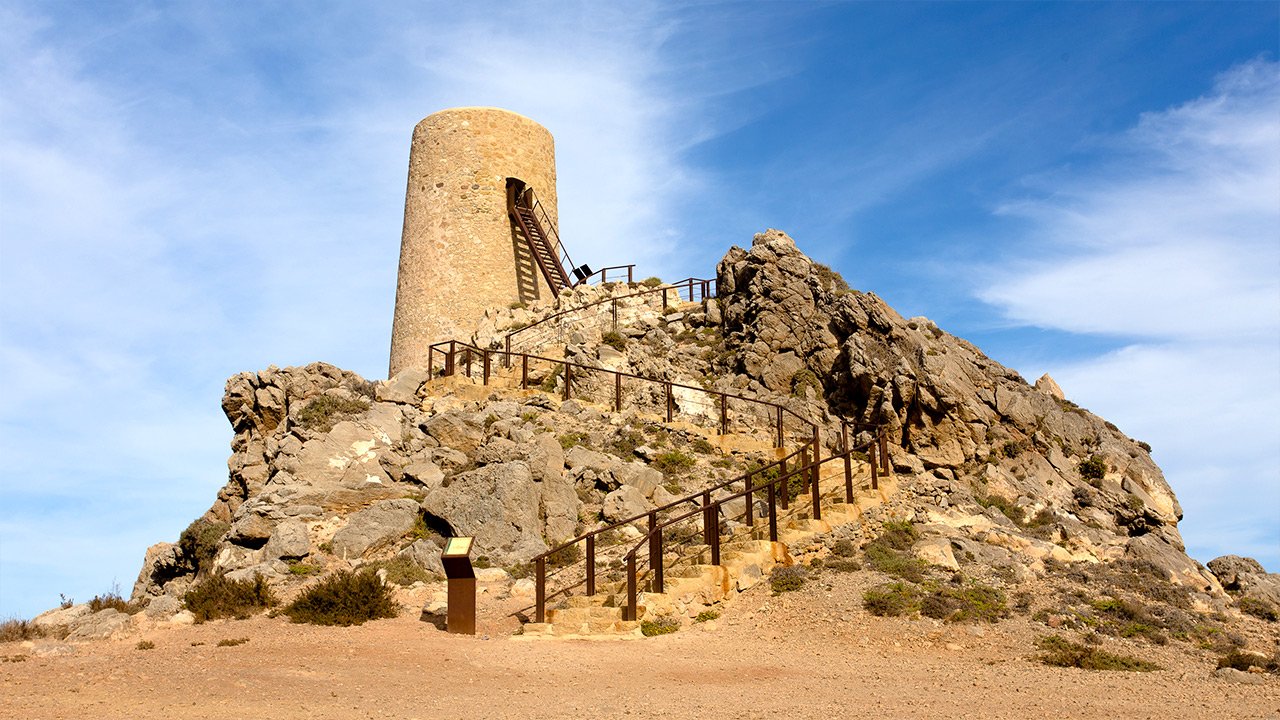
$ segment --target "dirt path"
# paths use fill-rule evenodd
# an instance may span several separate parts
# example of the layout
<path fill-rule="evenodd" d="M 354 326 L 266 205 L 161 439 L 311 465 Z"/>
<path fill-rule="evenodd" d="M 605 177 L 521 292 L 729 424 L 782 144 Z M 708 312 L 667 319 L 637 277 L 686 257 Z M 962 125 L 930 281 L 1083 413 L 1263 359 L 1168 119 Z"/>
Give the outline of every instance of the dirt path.
<path fill-rule="evenodd" d="M 615 717 L 866 718 L 1280 718 L 1280 678 L 1268 676 L 1264 685 L 1243 685 L 1212 678 L 1212 658 L 1183 644 L 1116 646 L 1166 667 L 1155 673 L 1090 672 L 1046 667 L 1028 659 L 1035 638 L 1045 629 L 1021 618 L 981 627 L 870 617 L 858 604 L 861 580 L 855 573 L 774 598 L 761 586 L 739 597 L 721 619 L 658 638 L 599 641 L 521 640 L 497 634 L 511 623 L 487 617 L 480 627 L 491 639 L 447 635 L 409 615 L 349 629 L 300 626 L 266 618 L 153 629 L 130 638 L 77 645 L 73 654 L 11 659 L 32 650 L 16 644 L 0 645 L 0 653 L 12 661 L 0 663 L 0 718 L 422 718 L 610 718 Z M 219 648 L 218 641 L 245 637 L 248 643 Z M 153 650 L 135 648 L 143 638 L 156 643 Z"/>

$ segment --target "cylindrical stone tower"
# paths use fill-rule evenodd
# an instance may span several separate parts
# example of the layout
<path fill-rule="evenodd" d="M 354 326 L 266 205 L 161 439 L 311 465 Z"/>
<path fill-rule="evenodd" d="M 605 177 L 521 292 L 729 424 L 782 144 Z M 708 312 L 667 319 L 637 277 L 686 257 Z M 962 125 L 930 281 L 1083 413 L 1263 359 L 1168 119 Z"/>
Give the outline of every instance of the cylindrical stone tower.
<path fill-rule="evenodd" d="M 553 137 L 543 126 L 521 115 L 497 108 L 468 107 L 441 111 L 424 118 L 415 128 L 412 140 L 390 357 L 390 375 L 410 367 L 425 367 L 430 344 L 449 339 L 468 340 L 486 308 L 551 296 L 551 292 L 534 265 L 524 239 L 514 231 L 507 210 L 507 178 L 517 178 L 533 188 L 553 225 L 558 225 Z"/>

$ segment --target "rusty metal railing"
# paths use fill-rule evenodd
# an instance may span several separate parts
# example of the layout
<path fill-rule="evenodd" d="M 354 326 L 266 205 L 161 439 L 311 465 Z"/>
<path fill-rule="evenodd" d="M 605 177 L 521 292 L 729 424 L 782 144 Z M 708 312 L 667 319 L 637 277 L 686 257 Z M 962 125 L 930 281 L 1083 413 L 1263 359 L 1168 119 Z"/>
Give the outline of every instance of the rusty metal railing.
<path fill-rule="evenodd" d="M 619 324 L 619 314 L 622 301 L 659 294 L 661 294 L 661 306 L 664 313 L 670 306 L 673 293 L 675 302 L 696 302 L 715 297 L 717 293 L 717 281 L 713 279 L 690 278 L 617 297 L 607 298 L 557 312 L 507 334 L 503 340 L 503 346 L 506 353 L 512 353 L 517 339 L 545 325 L 572 313 L 576 313 L 605 304 L 611 304 L 611 323 L 615 330 Z M 628 269 L 629 283 L 631 275 Z"/>
<path fill-rule="evenodd" d="M 611 266 L 602 268 L 581 279 L 573 285 L 575 286 L 589 284 L 590 280 L 598 275 L 602 284 L 609 282 L 608 277 L 609 270 L 625 270 L 626 278 L 625 282 L 629 284 L 634 283 L 634 263 L 627 265 Z M 613 282 L 621 282 L 616 280 Z"/>

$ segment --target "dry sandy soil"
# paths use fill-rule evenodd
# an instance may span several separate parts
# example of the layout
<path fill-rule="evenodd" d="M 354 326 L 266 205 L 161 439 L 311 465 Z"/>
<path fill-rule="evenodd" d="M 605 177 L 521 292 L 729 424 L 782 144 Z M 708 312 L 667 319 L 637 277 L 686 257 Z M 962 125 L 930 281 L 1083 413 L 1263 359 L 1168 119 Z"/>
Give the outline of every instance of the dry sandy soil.
<path fill-rule="evenodd" d="M 723 717 L 746 718 L 1160 718 L 1280 718 L 1280 678 L 1268 675 L 1260 686 L 1213 678 L 1214 656 L 1179 642 L 1161 647 L 1117 641 L 1112 650 L 1136 654 L 1166 668 L 1150 673 L 1096 672 L 1048 667 L 1034 661 L 1034 642 L 1046 629 L 1022 617 L 983 627 L 948 625 L 931 620 L 874 619 L 860 607 L 860 592 L 871 580 L 856 574 L 827 576 L 797 592 L 772 597 L 763 585 L 736 598 L 721 618 L 661 637 L 630 640 L 521 639 L 510 635 L 517 627 L 509 605 L 482 617 L 477 637 L 448 635 L 411 614 L 347 629 L 292 625 L 282 618 L 214 622 L 193 626 L 157 626 L 125 638 L 61 647 L 61 643 L 0 646 L 0 717 L 7 718 L 500 718 Z M 249 638 L 243 645 L 218 647 L 219 640 Z M 154 642 L 154 650 L 137 649 L 140 639 Z"/>

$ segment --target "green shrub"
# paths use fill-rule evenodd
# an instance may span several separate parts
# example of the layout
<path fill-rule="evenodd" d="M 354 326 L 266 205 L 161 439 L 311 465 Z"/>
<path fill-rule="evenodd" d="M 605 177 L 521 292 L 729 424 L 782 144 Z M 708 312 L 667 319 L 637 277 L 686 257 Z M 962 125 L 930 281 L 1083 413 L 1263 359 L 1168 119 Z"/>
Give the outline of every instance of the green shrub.
<path fill-rule="evenodd" d="M 579 561 L 583 556 L 583 552 L 581 546 L 576 543 L 561 548 L 547 556 L 547 564 L 548 568 L 559 568 L 571 565 Z"/>
<path fill-rule="evenodd" d="M 366 567 L 373 571 L 386 570 L 386 582 L 402 586 L 409 586 L 417 582 L 430 582 L 436 579 L 431 573 L 407 556 L 400 555 L 388 560 L 372 563 Z"/>
<path fill-rule="evenodd" d="M 806 568 L 800 565 L 776 567 L 770 575 L 770 588 L 776 593 L 795 591 L 803 587 L 808 577 L 808 572 Z"/>
<path fill-rule="evenodd" d="M 891 617 L 913 614 L 920 609 L 920 590 L 914 586 L 899 581 L 891 584 L 882 585 L 865 591 L 863 595 L 863 607 L 873 615 Z"/>
<path fill-rule="evenodd" d="M 883 523 L 881 535 L 872 542 L 898 550 L 908 550 L 918 540 L 919 536 L 913 524 L 905 520 L 900 521 L 888 521 Z"/>
<path fill-rule="evenodd" d="M 643 635 L 649 637 L 666 634 L 678 631 L 681 626 L 680 619 L 670 616 L 659 616 L 651 620 L 642 620 L 641 625 L 641 630 Z"/>
<path fill-rule="evenodd" d="M 817 374 L 808 369 L 803 369 L 798 371 L 792 376 L 791 383 L 791 393 L 793 397 L 802 398 L 806 397 L 806 389 L 812 389 L 816 397 L 820 399 L 824 397 L 824 390 L 821 382 Z"/>
<path fill-rule="evenodd" d="M 836 557 L 826 559 L 823 567 L 838 572 L 856 572 L 862 570 L 862 565 L 857 560 Z"/>
<path fill-rule="evenodd" d="M 247 637 L 243 637 L 239 638 L 227 638 L 219 640 L 216 644 L 217 647 L 232 647 L 241 645 L 247 643 L 250 639 Z"/>
<path fill-rule="evenodd" d="M 1004 443 L 1001 447 L 1001 451 L 1004 456 L 1011 459 L 1018 457 L 1024 451 L 1028 449 L 1028 444 L 1024 441 L 1019 441 L 1011 440 Z"/>
<path fill-rule="evenodd" d="M 266 579 L 260 575 L 255 575 L 253 579 L 232 580 L 221 574 L 214 574 L 194 585 L 183 597 L 185 607 L 194 615 L 197 622 L 229 617 L 242 619 L 276 604 L 276 599 Z"/>
<path fill-rule="evenodd" d="M 954 587 L 946 586 L 932 590 L 920 600 L 920 613 L 926 616 L 951 622 L 986 622 L 995 623 L 1009 614 L 1004 594 L 997 588 L 979 584 L 975 584 L 963 587 Z"/>
<path fill-rule="evenodd" d="M 1025 513 L 1023 509 L 1004 497 L 996 495 L 988 495 L 975 497 L 976 502 L 983 507 L 994 507 L 1016 524 L 1021 525 L 1025 522 Z"/>
<path fill-rule="evenodd" d="M 851 541 L 847 539 L 841 539 L 834 543 L 832 550 L 832 554 L 841 557 L 847 558 L 855 555 L 857 549 L 855 544 Z"/>
<path fill-rule="evenodd" d="M 653 288 L 657 287 L 663 284 L 660 278 L 654 277 L 649 277 L 639 283 L 646 287 Z"/>
<path fill-rule="evenodd" d="M 1262 599 L 1244 596 L 1246 597 L 1240 597 L 1237 601 L 1238 608 L 1245 613 L 1266 621 L 1273 622 L 1280 621 L 1280 612 L 1274 604 Z"/>
<path fill-rule="evenodd" d="M 705 622 L 717 619 L 720 617 L 720 611 L 713 609 L 709 609 L 701 612 L 696 616 L 694 622 L 699 623 Z"/>
<path fill-rule="evenodd" d="M 699 437 L 692 440 L 691 447 L 694 452 L 701 454 L 711 454 L 715 452 L 715 447 L 708 441 L 704 438 Z"/>
<path fill-rule="evenodd" d="M 626 347 L 626 339 L 623 335 L 616 331 L 611 330 L 602 334 L 602 344 L 607 345 L 619 351 L 624 351 Z"/>
<path fill-rule="evenodd" d="M 1266 672 L 1275 673 L 1280 673 L 1280 655 L 1269 658 L 1257 653 L 1244 652 L 1234 649 L 1218 659 L 1217 668 L 1230 667 L 1245 672 L 1249 672 L 1251 668 L 1257 668 Z"/>
<path fill-rule="evenodd" d="M 691 468 L 695 463 L 694 458 L 678 450 L 674 450 L 657 455 L 652 462 L 652 466 L 665 474 L 679 474 L 684 472 Z"/>
<path fill-rule="evenodd" d="M 1100 481 L 1104 478 L 1108 468 L 1104 459 L 1100 455 L 1094 454 L 1088 460 L 1081 462 L 1078 467 L 1081 477 L 1087 480 L 1096 480 Z"/>
<path fill-rule="evenodd" d="M 815 262 L 813 265 L 814 270 L 823 288 L 828 291 L 834 292 L 838 294 L 843 294 L 850 291 L 849 285 L 841 275 L 830 267 L 824 264 Z"/>
<path fill-rule="evenodd" d="M 920 582 L 924 580 L 928 565 L 922 560 L 904 551 L 894 549 L 877 541 L 874 541 L 865 548 L 865 559 L 868 566 L 877 571 L 913 582 Z"/>
<path fill-rule="evenodd" d="M 1060 667 L 1071 667 L 1089 670 L 1152 671 L 1163 669 L 1154 663 L 1130 656 L 1115 655 L 1077 643 L 1071 642 L 1057 635 L 1052 635 L 1039 640 L 1037 645 L 1044 652 L 1036 658 L 1043 664 Z"/>
<path fill-rule="evenodd" d="M 141 640 L 134 646 L 138 650 L 150 650 L 155 648 L 156 646 L 154 642 L 147 640 Z"/>
<path fill-rule="evenodd" d="M 369 403 L 362 399 L 356 399 L 324 394 L 313 399 L 299 411 L 297 418 L 299 424 L 306 428 L 319 432 L 328 432 L 339 422 L 360 415 L 369 409 Z"/>
<path fill-rule="evenodd" d="M 307 576 L 316 574 L 322 571 L 321 567 L 317 565 L 309 564 L 298 561 L 292 561 L 288 563 L 288 570 L 291 575 Z"/>
<path fill-rule="evenodd" d="M 369 620 L 395 617 L 399 612 L 391 589 L 380 581 L 373 572 L 366 570 L 355 572 L 343 570 L 329 576 L 307 589 L 282 611 L 295 623 L 348 626 L 362 624 Z"/>
<path fill-rule="evenodd" d="M 566 450 L 578 445 L 582 445 L 588 438 L 588 434 L 581 432 L 570 432 L 558 436 L 558 440 L 562 448 Z"/>
<path fill-rule="evenodd" d="M 51 634 L 48 628 L 37 625 L 26 619 L 13 618 L 0 622 L 0 643 L 31 640 L 39 639 Z M 65 636 L 67 628 L 59 627 L 60 635 Z"/>
<path fill-rule="evenodd" d="M 539 386 L 542 391 L 547 393 L 551 393 L 555 392 L 559 379 L 563 377 L 565 366 L 557 364 L 553 370 L 544 377 Z"/>
<path fill-rule="evenodd" d="M 227 523 L 209 521 L 202 519 L 197 519 L 188 526 L 181 534 L 178 541 L 179 549 L 193 571 L 200 572 L 207 567 L 216 554 L 218 544 L 227 533 L 230 527 Z"/>
<path fill-rule="evenodd" d="M 90 612 L 97 612 L 109 608 L 128 614 L 135 614 L 141 610 L 141 606 L 135 604 L 131 602 L 124 600 L 120 594 L 117 586 L 107 593 L 96 596 L 88 602 Z"/>

